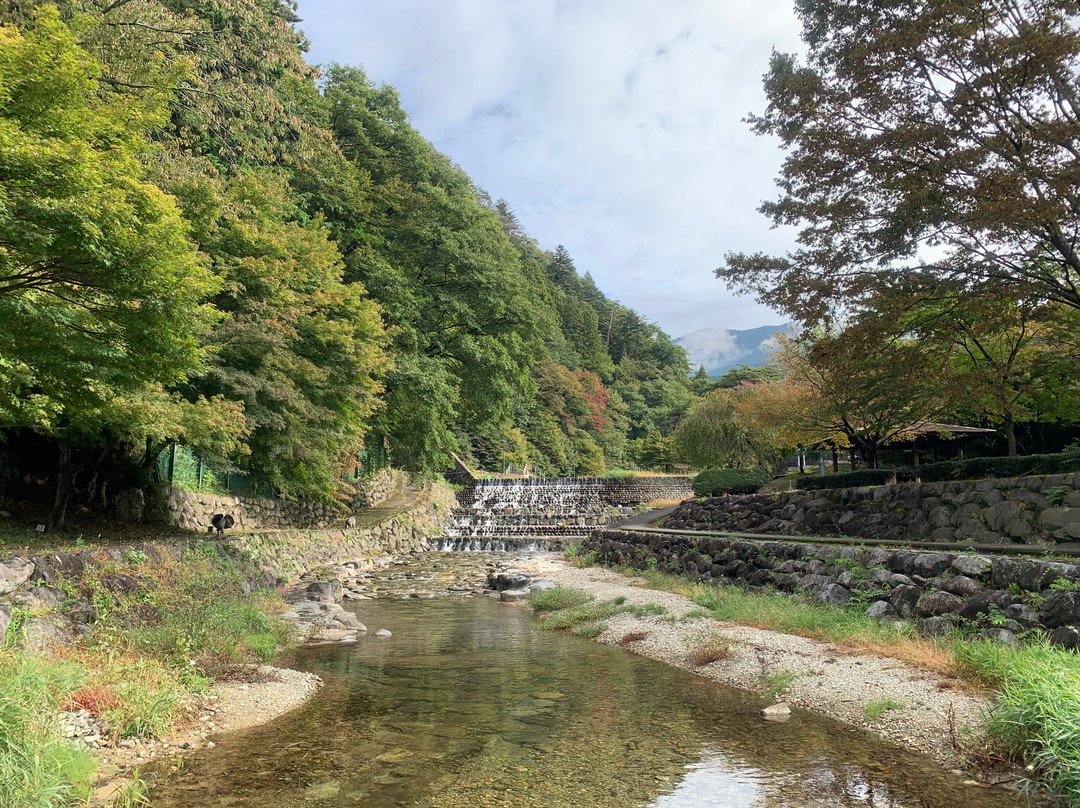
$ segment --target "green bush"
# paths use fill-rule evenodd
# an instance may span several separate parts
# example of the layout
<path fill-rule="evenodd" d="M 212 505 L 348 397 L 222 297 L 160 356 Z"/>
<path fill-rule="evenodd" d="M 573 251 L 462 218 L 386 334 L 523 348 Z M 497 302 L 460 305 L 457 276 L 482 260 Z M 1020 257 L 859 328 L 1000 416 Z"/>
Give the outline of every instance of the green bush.
<path fill-rule="evenodd" d="M 816 475 L 800 477 L 796 482 L 796 488 L 802 490 L 810 490 L 828 488 L 845 488 L 887 484 L 893 480 L 895 472 L 890 469 L 865 469 L 822 476 Z"/>
<path fill-rule="evenodd" d="M 714 496 L 731 493 L 738 494 L 754 493 L 769 481 L 768 473 L 759 469 L 708 469 L 699 473 L 692 482 L 692 488 L 697 496 Z"/>
<path fill-rule="evenodd" d="M 920 467 L 920 477 L 924 482 L 994 478 L 1004 478 L 1080 472 L 1080 452 L 1070 451 L 1058 454 L 1032 455 L 1017 457 L 995 457 L 977 458 L 961 461 L 948 461 L 926 464 Z"/>

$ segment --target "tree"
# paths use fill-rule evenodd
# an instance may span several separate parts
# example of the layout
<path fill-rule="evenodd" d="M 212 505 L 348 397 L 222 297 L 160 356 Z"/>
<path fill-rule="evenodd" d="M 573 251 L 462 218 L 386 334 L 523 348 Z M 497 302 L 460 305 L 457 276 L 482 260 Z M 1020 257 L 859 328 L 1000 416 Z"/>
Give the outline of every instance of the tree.
<path fill-rule="evenodd" d="M 987 290 L 977 296 L 956 282 L 944 282 L 925 275 L 911 275 L 874 294 L 859 317 L 899 336 L 905 336 L 921 341 L 928 351 L 938 351 L 943 372 L 942 393 L 951 399 L 955 410 L 976 413 L 1002 425 L 1007 440 L 1009 457 L 1017 454 L 1016 424 L 1037 412 L 1039 398 L 1051 387 L 1061 387 L 1061 379 L 1053 379 L 1047 359 L 1055 349 L 1050 339 L 1057 307 L 1039 303 L 1038 298 L 1017 299 L 1019 291 Z"/>
<path fill-rule="evenodd" d="M 206 372 L 193 382 L 193 389 L 204 396 L 220 396 L 243 404 L 250 452 L 240 463 L 255 481 L 273 486 L 286 493 L 326 501 L 335 493 L 340 472 L 363 448 L 369 421 L 379 406 L 380 378 L 389 365 L 379 310 L 359 283 L 344 284 L 342 259 L 320 218 L 304 220 L 289 193 L 284 177 L 268 169 L 240 172 L 218 184 L 201 178 L 180 191 L 194 234 L 222 283 L 214 303 L 225 316 L 210 338 L 212 359 Z"/>
<path fill-rule="evenodd" d="M 717 379 L 716 385 L 720 388 L 733 389 L 745 383 L 751 384 L 764 381 L 778 381 L 781 377 L 781 371 L 773 364 L 754 367 L 741 364 L 727 371 Z"/>
<path fill-rule="evenodd" d="M 768 109 L 750 120 L 756 133 L 777 136 L 788 153 L 779 180 L 783 196 L 760 209 L 778 225 L 801 225 L 798 249 L 786 256 L 730 254 L 717 276 L 806 321 L 820 321 L 900 272 L 914 267 L 967 285 L 1023 283 L 1042 298 L 1080 308 L 1080 185 L 1077 181 L 1080 149 L 1080 38 L 1075 0 L 799 0 L 797 7 L 808 52 L 805 66 L 792 55 L 774 53 L 765 80 Z"/>
<path fill-rule="evenodd" d="M 324 100 L 335 138 L 366 190 L 366 209 L 321 208 L 319 198 L 312 203 L 325 214 L 345 259 L 347 281 L 362 283 L 381 304 L 400 362 L 385 378 L 387 407 L 378 416 L 376 428 L 388 437 L 395 461 L 415 470 L 441 470 L 456 447 L 452 427 L 455 423 L 471 434 L 508 427 L 516 400 L 529 383 L 529 370 L 541 349 L 540 318 L 530 300 L 531 284 L 497 213 L 486 206 L 467 176 L 412 128 L 393 88 L 373 86 L 360 69 L 335 65 L 328 69 Z"/>
<path fill-rule="evenodd" d="M 137 441 L 160 431 L 162 410 L 180 407 L 165 387 L 182 383 L 203 362 L 201 339 L 215 318 L 203 301 L 214 285 L 185 236 L 186 229 L 173 199 L 149 182 L 139 159 L 147 148 L 147 133 L 162 123 L 162 104 L 134 105 L 96 83 L 102 68 L 83 51 L 53 8 L 31 14 L 23 33 L 0 26 L 0 340 L 0 426 L 24 426 L 55 438 L 60 449 L 57 492 L 50 525 L 63 524 L 75 469 L 71 451 L 79 443 L 103 443 L 119 435 Z"/>
<path fill-rule="evenodd" d="M 754 430 L 737 416 L 731 391 L 717 390 L 696 401 L 689 412 L 680 422 L 673 439 L 673 452 L 675 457 L 686 461 L 696 468 L 732 468 L 771 467 L 780 456 L 784 447 L 777 442 L 777 430 L 769 428 Z"/>
<path fill-rule="evenodd" d="M 880 328 L 878 322 L 859 322 L 840 332 L 779 338 L 776 359 L 784 375 L 784 381 L 746 386 L 750 391 L 765 385 L 788 385 L 787 394 L 779 398 L 787 404 L 778 414 L 776 423 L 801 445 L 823 440 L 857 449 L 870 467 L 875 469 L 878 449 L 893 441 L 903 439 L 913 425 L 933 419 L 948 406 L 940 387 L 941 372 L 934 353 L 914 339 L 899 338 Z"/>

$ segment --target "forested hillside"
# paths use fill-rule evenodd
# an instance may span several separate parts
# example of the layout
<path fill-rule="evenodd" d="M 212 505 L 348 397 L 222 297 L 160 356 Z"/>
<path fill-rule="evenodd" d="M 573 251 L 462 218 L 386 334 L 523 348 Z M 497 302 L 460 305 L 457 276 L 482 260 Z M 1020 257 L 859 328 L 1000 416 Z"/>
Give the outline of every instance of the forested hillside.
<path fill-rule="evenodd" d="M 508 203 L 491 199 L 412 127 L 394 89 L 374 83 L 360 68 L 333 64 L 321 74 L 306 63 L 295 3 L 272 0 L 65 0 L 57 4 L 25 1 L 0 9 L 0 402 L 3 468 L 57 482 L 53 522 L 60 523 L 73 491 L 82 503 L 107 503 L 110 490 L 151 477 L 159 455 L 174 443 L 187 447 L 215 468 L 288 495 L 330 500 L 343 480 L 383 462 L 418 472 L 442 471 L 455 451 L 486 469 L 529 464 L 542 475 L 594 474 L 647 459 L 646 438 L 671 434 L 689 400 L 685 352 L 640 315 L 606 298 L 561 246 L 549 252 L 524 233 Z"/>

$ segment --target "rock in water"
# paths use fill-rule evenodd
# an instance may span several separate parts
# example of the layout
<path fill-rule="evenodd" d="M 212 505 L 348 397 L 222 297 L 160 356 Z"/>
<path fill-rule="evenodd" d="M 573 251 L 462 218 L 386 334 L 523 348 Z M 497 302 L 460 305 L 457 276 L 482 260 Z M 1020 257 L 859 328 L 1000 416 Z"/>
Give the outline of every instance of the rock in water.
<path fill-rule="evenodd" d="M 385 629 L 380 629 L 375 632 L 374 636 L 380 638 L 388 638 L 392 636 L 392 634 L 389 630 Z"/>
<path fill-rule="evenodd" d="M 762 715 L 766 720 L 778 722 L 782 722 L 788 720 L 791 714 L 791 709 L 787 703 L 778 703 L 762 709 Z"/>

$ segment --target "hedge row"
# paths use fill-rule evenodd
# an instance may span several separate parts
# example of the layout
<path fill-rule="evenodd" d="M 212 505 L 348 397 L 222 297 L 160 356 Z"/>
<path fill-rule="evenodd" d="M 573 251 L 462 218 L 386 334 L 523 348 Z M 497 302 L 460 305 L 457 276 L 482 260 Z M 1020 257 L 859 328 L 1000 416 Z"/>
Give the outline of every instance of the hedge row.
<path fill-rule="evenodd" d="M 729 493 L 740 494 L 754 493 L 769 481 L 769 474 L 763 470 L 755 469 L 708 469 L 699 473 L 692 482 L 692 487 L 696 496 L 716 496 Z"/>
<path fill-rule="evenodd" d="M 961 461 L 947 461 L 922 465 L 919 471 L 921 480 L 926 482 L 994 478 L 1008 478 L 1080 472 L 1080 450 L 1057 454 L 1033 455 L 1014 457 L 994 457 L 978 458 Z"/>
<path fill-rule="evenodd" d="M 796 482 L 796 488 L 802 490 L 809 490 L 827 488 L 843 488 L 869 486 L 886 484 L 892 482 L 895 474 L 892 469 L 865 469 L 822 476 L 816 475 L 799 477 Z"/>

